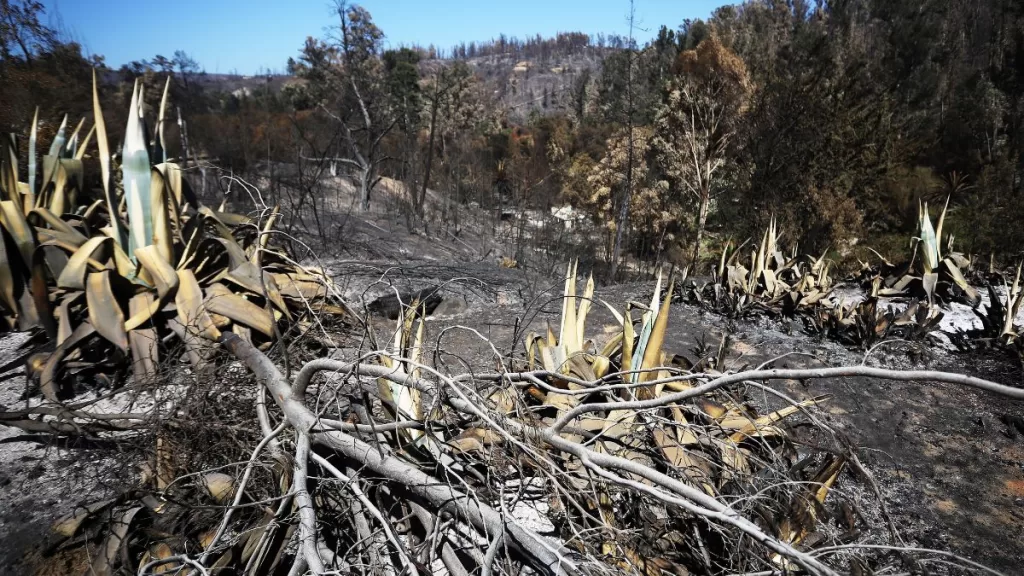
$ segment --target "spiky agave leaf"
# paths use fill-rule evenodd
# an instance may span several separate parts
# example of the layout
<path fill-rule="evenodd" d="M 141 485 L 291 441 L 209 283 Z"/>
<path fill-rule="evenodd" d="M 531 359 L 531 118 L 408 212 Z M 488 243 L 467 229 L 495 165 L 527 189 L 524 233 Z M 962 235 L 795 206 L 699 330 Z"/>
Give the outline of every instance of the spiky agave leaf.
<path fill-rule="evenodd" d="M 136 249 L 151 245 L 153 241 L 153 223 L 152 218 L 153 210 L 151 192 L 151 172 L 149 155 L 146 144 L 145 131 L 141 115 L 140 86 L 136 80 L 131 101 L 122 156 L 122 178 L 128 215 L 129 234 L 128 253 L 133 262 L 137 261 L 134 255 Z"/>
<path fill-rule="evenodd" d="M 168 74 L 165 84 L 159 109 L 156 132 L 157 137 L 154 148 L 158 148 L 157 153 L 161 156 L 163 164 L 167 162 L 167 147 L 165 135 L 166 112 L 168 100 L 169 91 L 171 76 Z"/>
<path fill-rule="evenodd" d="M 35 202 L 37 167 L 36 149 L 37 141 L 37 132 L 39 109 L 37 105 L 33 119 L 29 139 L 28 152 L 29 156 L 28 163 L 28 192 L 26 195 L 24 209 L 27 211 L 34 207 Z"/>
<path fill-rule="evenodd" d="M 923 264 L 925 273 L 931 273 L 939 266 L 939 251 L 935 231 L 932 225 L 928 211 L 928 205 L 926 201 L 920 208 L 919 221 L 920 246 L 923 253 Z"/>
<path fill-rule="evenodd" d="M 98 150 L 105 203 L 113 233 L 111 236 L 117 244 L 124 247 L 126 243 L 124 232 L 118 212 L 118 198 L 114 190 L 111 180 L 111 157 L 105 124 L 99 98 L 97 76 L 94 68 L 93 73 L 93 108 L 96 130 Z"/>

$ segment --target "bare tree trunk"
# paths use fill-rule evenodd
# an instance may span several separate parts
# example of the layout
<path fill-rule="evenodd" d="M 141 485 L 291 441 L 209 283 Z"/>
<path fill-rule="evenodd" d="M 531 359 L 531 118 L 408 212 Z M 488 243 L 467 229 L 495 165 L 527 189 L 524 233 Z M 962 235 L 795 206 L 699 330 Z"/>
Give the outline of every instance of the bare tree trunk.
<path fill-rule="evenodd" d="M 632 179 L 634 156 L 634 147 L 632 125 L 629 129 L 627 157 L 626 183 L 622 195 L 612 253 L 611 264 L 609 275 L 609 280 L 614 281 L 617 275 L 619 262 L 621 257 L 622 241 L 625 229 L 628 224 L 629 205 L 631 200 L 632 192 Z"/>
<path fill-rule="evenodd" d="M 432 167 L 436 130 L 437 117 L 439 106 L 439 78 L 435 78 L 435 84 L 434 95 L 431 104 L 431 114 L 428 143 L 426 153 L 425 169 L 421 191 L 416 203 L 415 209 L 418 216 L 422 218 L 424 215 L 423 209 L 428 188 Z"/>
<path fill-rule="evenodd" d="M 619 213 L 609 272 L 609 280 L 614 281 L 617 275 L 622 246 L 622 240 L 628 221 L 629 206 L 632 194 L 632 182 L 634 163 L 635 144 L 633 130 L 634 119 L 633 80 L 633 36 L 635 16 L 634 0 L 630 0 L 630 8 L 628 16 L 629 30 L 629 43 L 627 55 L 627 119 L 628 141 L 626 178 Z"/>
<path fill-rule="evenodd" d="M 364 211 L 369 211 L 371 190 L 373 186 L 373 181 L 372 168 L 367 166 L 368 167 L 362 167 L 359 172 L 360 200 L 361 209 Z"/>
<path fill-rule="evenodd" d="M 697 227 L 691 260 L 691 272 L 696 273 L 699 263 L 700 250 L 709 210 L 710 198 L 709 191 L 705 190 L 701 195 L 700 201 Z"/>

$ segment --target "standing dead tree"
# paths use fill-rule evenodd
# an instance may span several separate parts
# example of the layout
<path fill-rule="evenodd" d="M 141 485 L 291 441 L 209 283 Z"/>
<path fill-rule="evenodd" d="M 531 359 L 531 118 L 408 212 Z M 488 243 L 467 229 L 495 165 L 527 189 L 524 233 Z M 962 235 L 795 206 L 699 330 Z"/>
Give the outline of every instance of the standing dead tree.
<path fill-rule="evenodd" d="M 636 157 L 634 137 L 634 128 L 636 109 L 634 89 L 634 68 L 636 57 L 636 48 L 634 43 L 635 11 L 634 1 L 630 0 L 627 18 L 629 29 L 629 43 L 626 49 L 627 56 L 626 105 L 627 156 L 624 186 L 620 193 L 619 208 L 616 218 L 617 224 L 613 243 L 609 273 L 609 278 L 615 280 L 617 273 L 622 251 L 623 238 L 629 221 L 629 210 L 633 192 L 633 173 Z"/>
<path fill-rule="evenodd" d="M 675 75 L 669 83 L 655 117 L 655 136 L 652 143 L 669 182 L 677 192 L 691 197 L 697 203 L 697 210 L 691 266 L 697 266 L 704 233 L 717 178 L 726 161 L 737 118 L 743 109 L 749 88 L 746 70 L 742 60 L 725 48 L 714 35 L 700 43 L 695 50 L 684 51 L 678 56 Z"/>
<path fill-rule="evenodd" d="M 356 174 L 361 209 L 368 210 L 373 190 L 382 179 L 379 173 L 381 164 L 388 160 L 382 149 L 382 142 L 399 121 L 387 97 L 383 67 L 380 56 L 383 34 L 373 22 L 369 12 L 359 6 L 340 1 L 335 5 L 340 22 L 336 33 L 327 41 L 308 38 L 297 67 L 299 75 L 309 81 L 310 92 L 319 102 L 319 109 L 337 123 L 343 135 L 343 143 L 336 160 L 351 168 Z"/>

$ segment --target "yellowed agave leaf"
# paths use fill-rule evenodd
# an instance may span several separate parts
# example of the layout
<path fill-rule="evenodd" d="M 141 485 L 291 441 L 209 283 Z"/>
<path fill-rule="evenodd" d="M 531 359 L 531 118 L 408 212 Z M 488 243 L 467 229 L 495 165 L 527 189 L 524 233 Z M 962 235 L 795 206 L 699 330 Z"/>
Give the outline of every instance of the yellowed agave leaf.
<path fill-rule="evenodd" d="M 179 284 L 179 277 L 176 271 L 164 257 L 159 246 L 151 245 L 136 250 L 135 255 L 143 269 L 147 271 L 160 298 L 164 299 L 172 295 L 176 290 Z"/>
<path fill-rule="evenodd" d="M 485 450 L 489 446 L 504 443 L 504 436 L 497 432 L 489 429 L 477 428 L 470 428 L 446 443 L 459 452 L 477 452 Z"/>
<path fill-rule="evenodd" d="M 169 264 L 173 261 L 174 256 L 173 243 L 170 221 L 170 203 L 174 201 L 170 197 L 163 177 L 160 171 L 153 169 L 151 173 L 150 194 L 151 194 L 152 244 L 156 246 L 161 257 Z"/>
<path fill-rule="evenodd" d="M 81 290 L 85 289 L 85 278 L 90 266 L 90 262 L 98 251 L 113 240 L 104 236 L 95 236 L 88 240 L 72 254 L 57 281 L 57 286 L 64 289 Z"/>
<path fill-rule="evenodd" d="M 711 496 L 715 496 L 716 492 L 712 482 L 712 470 L 710 464 L 703 455 L 699 456 L 692 454 L 682 445 L 675 440 L 672 436 L 660 427 L 653 430 L 653 434 L 655 442 L 670 465 L 682 471 L 685 476 L 695 485 Z"/>
<path fill-rule="evenodd" d="M 214 472 L 205 474 L 202 478 L 202 484 L 208 495 L 220 504 L 226 504 L 234 495 L 236 486 L 234 478 L 227 474 Z"/>
<path fill-rule="evenodd" d="M 89 572 L 90 576 L 112 576 L 115 570 L 115 566 L 119 558 L 119 552 L 130 530 L 135 516 L 143 508 L 139 506 L 128 510 L 118 516 L 117 520 L 111 523 L 111 527 L 93 562 Z"/>
<path fill-rule="evenodd" d="M 85 289 L 89 321 L 99 334 L 124 352 L 128 352 L 128 341 L 123 313 L 113 293 L 110 275 L 112 271 L 89 272 Z"/>
<path fill-rule="evenodd" d="M 128 330 L 128 335 L 133 361 L 133 370 L 136 376 L 143 375 L 151 377 L 156 375 L 159 363 L 158 346 L 158 336 L 156 330 L 152 328 L 133 328 Z M 129 314 L 133 318 L 141 314 L 152 315 L 151 308 L 156 300 L 151 292 L 144 292 L 133 296 L 129 302 Z"/>
<path fill-rule="evenodd" d="M 747 437 L 773 435 L 785 435 L 782 431 L 772 425 L 794 414 L 807 407 L 815 405 L 828 399 L 828 396 L 820 396 L 784 408 L 752 420 L 741 418 L 731 418 L 723 420 L 720 424 L 724 429 L 733 429 L 737 430 L 730 438 L 733 442 L 738 442 Z"/>
<path fill-rule="evenodd" d="M 15 278 L 13 273 L 12 264 L 9 258 L 7 251 L 6 241 L 0 235 L 0 298 L 5 307 L 15 316 L 18 312 L 18 304 L 15 294 Z"/>
<path fill-rule="evenodd" d="M 238 323 L 244 324 L 269 337 L 274 337 L 274 321 L 270 313 L 266 309 L 259 306 L 232 291 L 222 284 L 216 283 L 209 286 L 206 290 L 205 306 L 210 313 L 222 315 Z"/>
<path fill-rule="evenodd" d="M 164 560 L 170 558 L 173 554 L 170 548 L 167 544 L 161 542 L 153 545 L 144 553 L 139 562 L 139 570 L 141 573 L 141 568 L 150 562 L 156 560 Z M 170 573 L 178 569 L 180 566 L 173 562 L 169 562 L 155 567 L 151 570 L 151 574 L 161 574 Z"/>
<path fill-rule="evenodd" d="M 284 314 L 286 318 L 291 319 L 290 312 L 280 293 L 276 283 L 271 275 L 265 272 L 262 274 L 263 282 L 260 281 L 261 273 L 253 264 L 247 263 L 223 275 L 223 279 L 246 289 L 256 295 L 264 296 L 265 292 L 275 307 Z"/>
<path fill-rule="evenodd" d="M 108 499 L 83 506 L 79 506 L 71 513 L 57 520 L 51 528 L 53 532 L 61 536 L 68 538 L 72 537 L 77 534 L 79 529 L 86 520 L 98 513 L 108 508 L 116 502 L 116 499 Z"/>
<path fill-rule="evenodd" d="M 12 237 L 21 256 L 22 260 L 27 266 L 31 266 L 33 259 L 33 252 L 35 248 L 35 241 L 32 229 L 27 220 L 21 206 L 9 200 L 0 202 L 0 220 L 6 230 Z"/>
<path fill-rule="evenodd" d="M 639 369 L 648 370 L 639 376 L 641 382 L 657 379 L 657 373 L 650 370 L 662 364 L 662 347 L 664 343 L 668 324 L 668 316 L 672 297 L 673 285 L 671 282 L 660 307 L 648 340 Z"/>
<path fill-rule="evenodd" d="M 586 339 L 585 329 L 586 325 L 586 321 L 591 307 L 595 287 L 592 273 L 588 278 L 582 298 L 580 300 L 579 308 L 576 317 L 576 344 L 582 346 Z"/>
<path fill-rule="evenodd" d="M 180 321 L 187 331 L 194 334 L 198 334 L 211 341 L 218 341 L 221 332 L 216 328 L 205 307 L 202 292 L 194 275 L 190 270 L 178 270 L 179 286 L 175 297 L 175 301 Z"/>
<path fill-rule="evenodd" d="M 633 370 L 633 354 L 635 343 L 635 334 L 630 311 L 627 309 L 625 313 L 625 321 L 623 324 L 623 334 L 621 370 L 627 374 Z M 636 380 L 632 375 L 628 375 L 626 380 L 631 382 Z M 626 396 L 631 393 L 623 389 L 622 396 Z"/>
<path fill-rule="evenodd" d="M 121 244 L 123 237 L 123 230 L 121 221 L 117 213 L 118 200 L 112 188 L 111 176 L 110 153 L 106 129 L 98 93 L 98 84 L 95 70 L 93 70 L 93 108 L 99 158 L 101 169 L 102 183 L 105 196 L 105 205 L 108 211 L 109 219 L 114 232 L 112 236 L 117 244 Z"/>

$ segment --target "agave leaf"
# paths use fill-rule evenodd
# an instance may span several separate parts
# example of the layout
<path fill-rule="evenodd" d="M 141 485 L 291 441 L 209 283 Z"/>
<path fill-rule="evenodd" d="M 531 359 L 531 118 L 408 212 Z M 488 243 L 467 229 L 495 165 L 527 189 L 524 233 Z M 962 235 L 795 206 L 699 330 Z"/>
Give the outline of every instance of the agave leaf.
<path fill-rule="evenodd" d="M 270 301 L 290 320 L 291 316 L 289 311 L 272 276 L 266 272 L 262 272 L 263 283 L 260 282 L 260 270 L 248 262 L 225 274 L 223 279 L 242 287 L 256 295 L 269 297 Z"/>
<path fill-rule="evenodd" d="M 36 181 L 37 171 L 37 158 L 36 153 L 39 107 L 37 106 L 35 110 L 30 133 L 28 149 L 29 158 L 28 161 L 28 193 L 25 198 L 24 208 L 26 212 L 35 206 Z"/>
<path fill-rule="evenodd" d="M 21 312 L 27 320 L 31 320 L 34 326 L 42 327 L 48 338 L 55 338 L 57 330 L 54 320 L 47 283 L 46 261 L 45 252 L 38 250 L 33 253 L 33 259 L 31 263 L 31 279 L 30 286 L 31 306 L 30 311 L 28 301 L 23 306 Z"/>
<path fill-rule="evenodd" d="M 947 195 L 946 201 L 939 218 L 935 230 L 936 259 L 941 261 L 943 257 L 941 253 L 942 249 L 942 231 L 950 199 L 950 195 Z"/>
<path fill-rule="evenodd" d="M 98 94 L 98 85 L 95 68 L 93 74 L 93 108 L 102 181 L 107 209 L 115 243 L 123 247 L 125 243 L 124 233 L 118 212 L 118 199 L 115 194 L 111 180 L 111 158 L 106 129 Z"/>
<path fill-rule="evenodd" d="M 586 320 L 590 310 L 595 287 L 592 273 L 589 277 L 582 296 L 577 314 L 576 323 L 576 343 L 581 347 L 586 338 L 585 331 Z"/>
<path fill-rule="evenodd" d="M 76 160 L 82 160 L 89 145 L 96 132 L 96 127 L 97 126 L 93 125 L 82 141 L 73 157 Z"/>
<path fill-rule="evenodd" d="M 145 138 L 143 122 L 141 117 L 140 88 L 136 80 L 131 102 L 122 155 L 122 178 L 128 214 L 129 238 L 128 255 L 135 261 L 134 253 L 136 249 L 152 244 L 153 233 L 150 161 Z"/>
<path fill-rule="evenodd" d="M 154 328 L 133 328 L 128 331 L 128 338 L 131 350 L 133 363 L 133 371 L 137 378 L 144 376 L 151 378 L 156 375 L 159 362 L 158 334 Z M 142 314 L 152 315 L 151 308 L 156 300 L 151 292 L 144 292 L 133 296 L 129 302 L 129 314 L 133 317 Z"/>
<path fill-rule="evenodd" d="M 173 201 L 169 196 L 164 179 L 160 172 L 154 169 L 151 173 L 151 199 L 150 204 L 153 210 L 152 215 L 152 244 L 158 247 L 158 252 L 167 263 L 173 262 L 174 255 L 173 242 L 169 216 L 171 209 L 170 205 Z"/>
<path fill-rule="evenodd" d="M 606 358 L 611 358 L 621 351 L 624 338 L 624 333 L 620 330 L 619 332 L 613 335 L 611 339 L 607 342 L 605 344 L 600 351 L 600 355 Z"/>
<path fill-rule="evenodd" d="M 53 141 L 51 143 L 48 154 L 50 156 L 59 157 L 66 142 L 66 135 L 65 135 L 68 117 L 65 114 L 64 116 Z"/>
<path fill-rule="evenodd" d="M 622 361 L 621 366 L 622 371 L 627 373 L 626 381 L 633 382 L 636 380 L 635 375 L 630 372 L 633 370 L 633 361 L 635 337 L 634 332 L 634 328 L 631 317 L 630 311 L 628 308 L 625 313 L 625 321 L 623 325 Z"/>
<path fill-rule="evenodd" d="M 136 515 L 143 507 L 139 506 L 130 509 L 121 514 L 111 525 L 111 529 L 104 540 L 99 552 L 93 561 L 89 575 L 94 576 L 112 576 L 115 572 L 117 562 L 120 555 L 119 553 L 127 538 L 130 529 Z"/>
<path fill-rule="evenodd" d="M 413 343 L 408 355 L 413 364 L 411 375 L 414 378 L 420 378 L 420 368 L 417 366 L 422 360 L 424 333 L 424 323 L 421 316 L 417 321 L 418 325 Z M 423 405 L 421 393 L 418 389 L 412 387 L 408 387 L 409 401 L 410 405 L 407 409 L 415 420 L 420 421 L 424 419 Z M 418 440 L 423 437 L 423 432 L 419 430 L 409 429 L 407 432 L 410 438 L 414 441 Z"/>
<path fill-rule="evenodd" d="M 705 457 L 692 454 L 683 447 L 679 442 L 663 429 L 659 427 L 653 430 L 653 436 L 656 444 L 669 464 L 678 469 L 695 485 L 711 496 L 716 496 L 716 491 L 711 481 L 712 471 L 710 464 Z"/>
<path fill-rule="evenodd" d="M 69 238 L 72 244 L 77 247 L 85 243 L 88 238 L 64 220 L 58 217 L 46 208 L 40 207 L 32 210 L 30 215 L 36 215 L 54 230 L 59 232 Z"/>
<path fill-rule="evenodd" d="M 602 304 L 604 304 L 609 311 L 619 324 L 622 325 L 624 321 L 623 315 L 619 312 L 607 302 L 603 300 L 600 300 Z"/>
<path fill-rule="evenodd" d="M 922 274 L 922 285 L 926 295 L 929 306 L 934 303 L 934 295 L 938 280 L 938 274 L 934 272 Z"/>
<path fill-rule="evenodd" d="M 634 366 L 633 370 L 640 370 L 644 366 L 643 361 L 646 356 L 648 345 L 657 315 L 659 305 L 661 290 L 661 272 L 659 269 L 655 289 L 649 309 L 641 316 L 641 329 L 638 342 L 634 351 L 634 356 L 639 358 L 641 362 L 639 366 Z M 639 381 L 640 374 L 633 374 L 630 381 L 635 382 Z"/>
<path fill-rule="evenodd" d="M 505 440 L 504 436 L 493 430 L 480 428 L 468 428 L 457 437 L 448 441 L 447 445 L 459 452 L 463 453 L 476 452 L 483 452 L 488 446 L 502 444 Z"/>
<path fill-rule="evenodd" d="M 55 214 L 63 214 L 69 210 L 68 185 L 68 175 L 58 158 L 54 165 L 55 176 L 52 182 L 53 186 L 49 188 L 48 209 Z M 46 157 L 44 161 L 49 159 L 52 157 Z"/>
<path fill-rule="evenodd" d="M 67 538 L 75 536 L 78 532 L 81 526 L 86 520 L 107 509 L 119 500 L 115 498 L 96 502 L 83 506 L 78 506 L 73 512 L 58 519 L 51 528 L 52 531 L 61 536 Z"/>
<path fill-rule="evenodd" d="M 642 382 L 657 378 L 657 373 L 650 370 L 661 364 L 662 347 L 664 343 L 668 322 L 669 311 L 671 302 L 673 283 L 670 284 L 662 305 L 659 309 L 651 330 L 649 339 L 644 350 L 640 368 L 649 371 L 640 376 Z"/>
<path fill-rule="evenodd" d="M 271 315 L 267 310 L 236 294 L 222 284 L 216 283 L 207 288 L 205 304 L 209 312 L 222 315 L 237 323 L 241 323 L 254 329 L 269 337 L 274 337 L 274 321 Z"/>
<path fill-rule="evenodd" d="M 81 128 L 84 126 L 85 118 L 83 117 L 76 126 L 68 138 L 65 146 L 59 152 L 59 156 L 62 158 L 74 158 L 77 154 L 77 150 Z"/>
<path fill-rule="evenodd" d="M 179 281 L 176 270 L 163 257 L 157 245 L 151 245 L 136 251 L 136 255 L 142 267 L 146 269 L 153 281 L 160 298 L 164 299 L 171 295 L 177 289 Z"/>
<path fill-rule="evenodd" d="M 963 275 L 958 265 L 953 260 L 951 255 L 941 261 L 950 277 L 959 288 L 963 291 L 971 306 L 976 308 L 981 302 L 981 296 L 976 289 L 969 284 Z"/>
<path fill-rule="evenodd" d="M 167 163 L 167 148 L 165 134 L 166 113 L 171 77 L 169 74 L 166 79 L 165 86 L 163 92 L 159 109 L 156 133 L 157 132 L 159 147 L 159 152 L 162 157 L 162 162 Z"/>
<path fill-rule="evenodd" d="M 939 263 L 937 241 L 934 229 L 933 229 L 928 212 L 928 206 L 925 202 L 920 210 L 920 229 L 921 247 L 923 251 L 923 263 L 925 273 L 930 273 L 937 268 Z"/>
<path fill-rule="evenodd" d="M 6 308 L 14 315 L 18 315 L 18 303 L 15 297 L 15 277 L 11 263 L 7 251 L 6 242 L 2 234 L 0 236 L 0 299 Z"/>
<path fill-rule="evenodd" d="M 21 207 L 12 201 L 0 201 L 0 222 L 13 239 L 21 257 L 26 266 L 31 266 L 36 243 L 31 226 L 29 224 Z"/>
<path fill-rule="evenodd" d="M 824 504 L 829 491 L 834 485 L 845 466 L 845 459 L 834 456 L 830 463 L 829 461 L 812 479 L 810 483 L 819 485 L 814 494 L 815 500 L 820 504 Z"/>
<path fill-rule="evenodd" d="M 143 553 L 139 563 L 138 572 L 142 572 L 141 568 L 150 562 L 156 560 L 165 560 L 171 557 L 173 553 L 171 549 L 167 544 L 161 542 L 153 545 Z M 170 574 L 180 570 L 180 565 L 171 560 L 152 569 L 152 574 Z M 208 544 L 203 544 L 201 540 L 201 545 L 205 548 Z M 210 534 L 211 539 L 213 534 Z"/>
<path fill-rule="evenodd" d="M 22 194 L 19 188 L 18 175 L 18 157 L 16 136 L 13 134 L 6 134 L 1 137 L 6 151 L 5 157 L 0 159 L 0 163 L 3 169 L 0 175 L 0 182 L 9 199 L 17 205 L 23 207 L 24 201 Z"/>
<path fill-rule="evenodd" d="M 104 236 L 95 236 L 86 241 L 72 255 L 57 281 L 58 287 L 66 289 L 79 290 L 85 290 L 86 273 L 96 251 L 112 240 Z M 101 265 L 95 264 L 102 269 Z"/>
<path fill-rule="evenodd" d="M 180 321 L 187 333 L 198 334 L 211 341 L 215 342 L 219 340 L 220 332 L 214 325 L 205 307 L 202 292 L 194 275 L 191 270 L 178 270 L 179 287 L 175 295 L 175 301 Z"/>
<path fill-rule="evenodd" d="M 69 337 L 59 344 L 47 360 L 40 374 L 40 390 L 46 399 L 59 404 L 58 391 L 60 387 L 61 379 L 59 373 L 63 365 L 63 359 L 78 346 L 97 332 L 90 322 L 82 322 L 77 326 Z"/>
<path fill-rule="evenodd" d="M 198 210 L 199 207 L 197 199 L 183 176 L 182 170 L 178 164 L 168 162 L 164 162 L 154 166 L 162 174 L 173 195 L 176 208 L 187 204 Z M 245 223 L 250 223 L 248 218 Z"/>
<path fill-rule="evenodd" d="M 124 352 L 128 352 L 128 343 L 123 312 L 114 295 L 110 277 L 111 271 L 106 270 L 101 272 L 92 272 L 88 274 L 85 290 L 87 302 L 89 320 L 99 334 L 116 346 Z"/>
<path fill-rule="evenodd" d="M 534 332 L 529 332 L 525 338 L 524 343 L 527 352 L 528 362 L 528 366 L 530 370 L 535 370 L 536 362 L 536 350 L 538 345 L 537 342 L 543 340 L 540 336 Z"/>
<path fill-rule="evenodd" d="M 734 429 L 737 431 L 729 438 L 734 442 L 739 443 L 746 437 L 766 435 L 766 430 L 776 423 L 808 407 L 818 404 L 831 397 L 826 395 L 806 400 L 795 405 L 791 405 L 771 413 L 752 420 L 748 418 L 728 418 L 720 421 L 719 425 L 726 429 Z M 773 431 L 772 434 L 779 435 L 779 431 Z"/>
<path fill-rule="evenodd" d="M 236 487 L 236 483 L 234 477 L 223 473 L 212 472 L 205 474 L 202 478 L 202 483 L 209 496 L 215 500 L 218 504 L 225 504 L 233 497 Z"/>
<path fill-rule="evenodd" d="M 565 352 L 565 356 L 577 351 L 580 349 L 580 343 L 576 339 L 576 267 L 575 263 L 570 263 L 567 273 L 565 290 L 563 296 L 563 310 L 558 342 Z"/>

